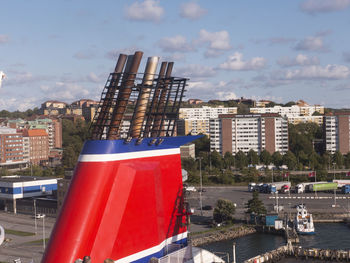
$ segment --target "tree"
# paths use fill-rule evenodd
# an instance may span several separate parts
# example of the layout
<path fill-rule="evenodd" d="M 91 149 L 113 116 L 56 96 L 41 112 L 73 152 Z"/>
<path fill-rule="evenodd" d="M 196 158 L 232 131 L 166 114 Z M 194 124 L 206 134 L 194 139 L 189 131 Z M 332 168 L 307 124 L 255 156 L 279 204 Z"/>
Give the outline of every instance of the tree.
<path fill-rule="evenodd" d="M 260 160 L 263 164 L 268 165 L 271 163 L 271 155 L 265 148 L 260 154 Z"/>
<path fill-rule="evenodd" d="M 213 166 L 219 169 L 222 169 L 223 167 L 224 162 L 222 157 L 218 152 L 214 150 L 215 151 L 211 152 L 211 161 Z"/>
<path fill-rule="evenodd" d="M 259 157 L 257 153 L 252 149 L 248 151 L 247 157 L 248 163 L 252 165 L 255 165 L 259 163 Z"/>
<path fill-rule="evenodd" d="M 232 223 L 234 218 L 233 217 L 233 216 L 235 212 L 235 205 L 229 200 L 223 199 L 219 199 L 216 204 L 216 206 L 213 212 L 213 218 L 216 223 L 221 223 L 225 222 Z"/>
<path fill-rule="evenodd" d="M 244 153 L 243 151 L 239 151 L 235 156 L 235 160 L 236 166 L 237 167 L 241 169 L 245 167 L 247 167 L 248 163 L 247 157 Z"/>
<path fill-rule="evenodd" d="M 204 135 L 204 136 L 194 141 L 195 146 L 195 150 L 197 154 L 198 153 L 202 151 L 209 152 L 210 150 L 210 141 L 207 135 Z M 204 134 L 200 134 L 198 135 L 202 135 Z"/>
<path fill-rule="evenodd" d="M 224 162 L 226 169 L 230 169 L 232 165 L 233 167 L 235 164 L 235 159 L 231 152 L 226 152 L 224 155 Z"/>
<path fill-rule="evenodd" d="M 344 163 L 344 158 L 340 151 L 336 151 L 333 156 L 333 163 L 336 163 L 336 165 L 338 168 L 342 168 Z"/>
<path fill-rule="evenodd" d="M 287 165 L 289 170 L 294 170 L 297 164 L 297 160 L 295 156 L 291 151 L 287 151 L 287 153 L 283 156 L 282 161 L 283 159 L 283 164 Z"/>
<path fill-rule="evenodd" d="M 249 213 L 254 213 L 257 215 L 262 215 L 267 213 L 267 211 L 263 203 L 259 198 L 259 193 L 256 191 L 254 191 L 253 194 L 252 199 L 249 200 L 247 204 L 248 212 Z"/>
<path fill-rule="evenodd" d="M 283 159 L 282 155 L 278 152 L 274 152 L 272 156 L 272 161 L 275 166 L 278 167 L 282 165 L 282 161 Z"/>

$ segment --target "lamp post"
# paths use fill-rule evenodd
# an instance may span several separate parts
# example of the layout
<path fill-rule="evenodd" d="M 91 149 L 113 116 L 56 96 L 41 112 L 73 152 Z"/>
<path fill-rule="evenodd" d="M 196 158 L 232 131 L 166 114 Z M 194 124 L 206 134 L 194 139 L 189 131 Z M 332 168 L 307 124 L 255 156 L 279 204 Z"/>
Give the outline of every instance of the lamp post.
<path fill-rule="evenodd" d="M 36 200 L 35 198 L 33 203 L 34 207 L 34 216 L 35 230 L 35 236 L 37 233 L 37 228 L 36 213 Z"/>
<path fill-rule="evenodd" d="M 197 157 L 196 159 L 200 160 L 199 161 L 200 177 L 200 187 L 199 196 L 201 216 L 203 216 L 202 203 L 202 178 L 201 163 L 202 157 Z"/>
<path fill-rule="evenodd" d="M 46 246 L 45 241 L 45 219 L 46 215 L 44 213 L 42 219 L 43 217 L 43 250 L 45 251 Z"/>

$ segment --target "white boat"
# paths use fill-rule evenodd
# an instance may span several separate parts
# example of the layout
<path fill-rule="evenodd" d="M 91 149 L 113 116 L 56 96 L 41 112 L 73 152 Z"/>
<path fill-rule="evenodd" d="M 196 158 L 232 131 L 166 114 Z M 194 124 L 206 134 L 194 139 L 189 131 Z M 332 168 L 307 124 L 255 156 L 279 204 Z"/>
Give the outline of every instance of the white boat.
<path fill-rule="evenodd" d="M 308 213 L 308 212 L 305 205 L 303 204 L 301 204 L 297 206 L 297 214 L 295 219 L 295 223 L 296 231 L 300 234 L 315 234 L 315 230 L 313 221 L 312 214 Z"/>

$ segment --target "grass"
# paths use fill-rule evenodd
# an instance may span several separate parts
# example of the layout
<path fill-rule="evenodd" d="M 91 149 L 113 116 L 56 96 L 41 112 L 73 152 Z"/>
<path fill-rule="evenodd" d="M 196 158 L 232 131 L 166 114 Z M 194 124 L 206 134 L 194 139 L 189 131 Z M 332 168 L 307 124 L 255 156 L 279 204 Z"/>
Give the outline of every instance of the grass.
<path fill-rule="evenodd" d="M 42 244 L 43 243 L 43 239 L 38 239 L 40 240 L 36 240 L 28 242 L 26 243 L 30 244 Z M 48 243 L 49 239 L 50 238 L 46 238 L 45 241 L 46 245 Z"/>
<path fill-rule="evenodd" d="M 31 236 L 35 235 L 35 233 L 29 232 L 20 231 L 9 229 L 5 229 L 5 233 L 8 234 L 20 236 Z"/>

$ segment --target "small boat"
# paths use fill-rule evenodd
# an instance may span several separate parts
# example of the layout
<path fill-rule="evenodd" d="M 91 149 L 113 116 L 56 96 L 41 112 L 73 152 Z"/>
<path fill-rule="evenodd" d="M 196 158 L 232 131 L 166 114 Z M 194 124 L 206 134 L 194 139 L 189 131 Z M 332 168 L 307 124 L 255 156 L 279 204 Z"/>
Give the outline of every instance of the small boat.
<path fill-rule="evenodd" d="M 312 214 L 308 213 L 308 212 L 305 205 L 303 204 L 301 204 L 297 206 L 297 214 L 295 219 L 295 223 L 296 231 L 300 234 L 315 234 L 315 230 L 313 221 Z"/>

